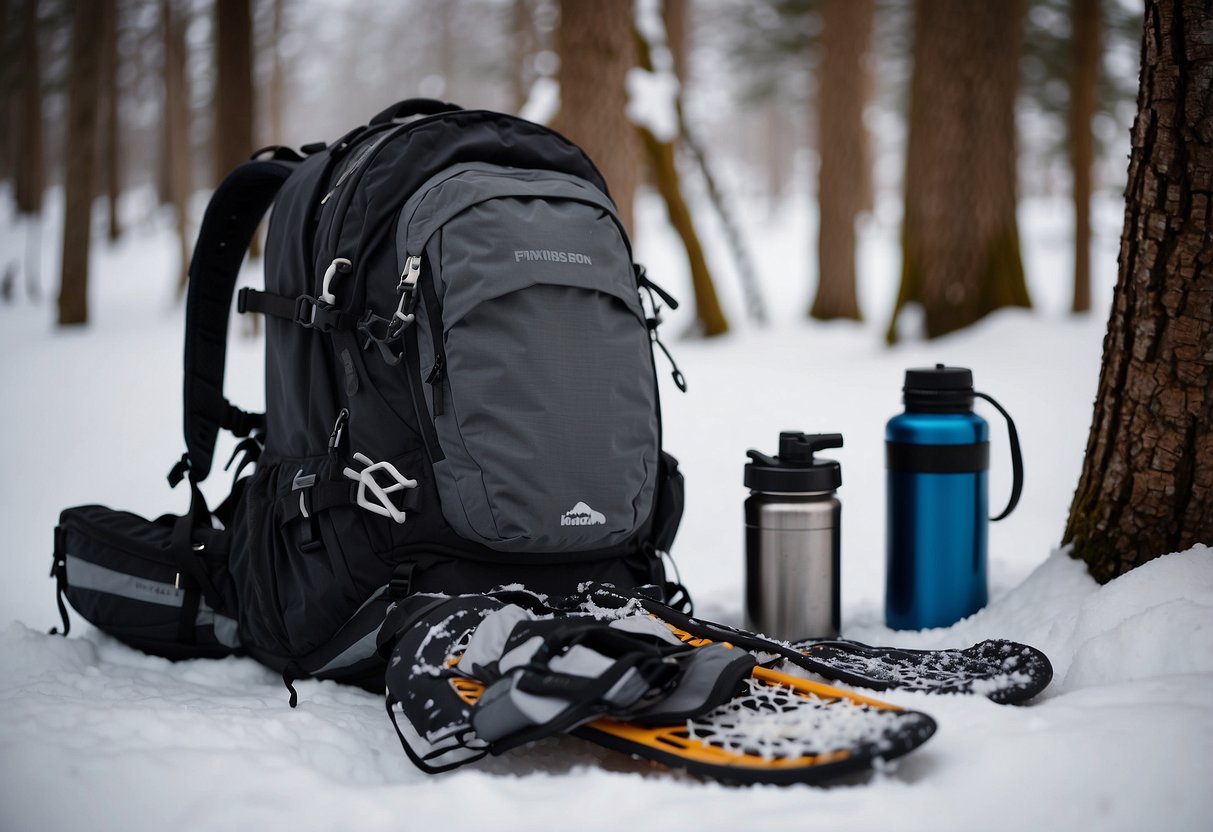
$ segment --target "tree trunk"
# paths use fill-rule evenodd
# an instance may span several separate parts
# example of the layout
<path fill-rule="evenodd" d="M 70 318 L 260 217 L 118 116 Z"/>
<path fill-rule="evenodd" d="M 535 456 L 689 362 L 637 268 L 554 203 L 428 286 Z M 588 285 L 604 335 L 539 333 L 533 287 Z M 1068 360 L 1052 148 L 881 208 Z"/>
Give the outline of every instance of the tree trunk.
<path fill-rule="evenodd" d="M 660 141 L 646 128 L 637 126 L 637 129 L 652 165 L 654 181 L 666 204 L 669 221 L 681 238 L 687 253 L 696 305 L 697 324 L 702 336 L 711 337 L 726 333 L 729 327 L 718 298 L 702 247 L 695 229 L 690 212 L 683 198 L 675 160 L 675 144 Z"/>
<path fill-rule="evenodd" d="M 628 97 L 625 82 L 628 71 L 637 65 L 632 3 L 594 0 L 560 0 L 560 21 L 556 39 L 560 63 L 558 76 L 561 92 L 561 108 L 552 126 L 584 149 L 602 173 L 612 194 L 620 217 L 629 230 L 633 229 L 633 205 L 640 167 L 639 139 L 626 114 Z"/>
<path fill-rule="evenodd" d="M 100 39 L 96 37 L 103 22 L 104 9 L 101 3 L 79 2 L 74 5 L 72 27 L 64 174 L 65 210 L 61 280 L 58 302 L 58 321 L 61 326 L 88 323 L 88 287 L 91 210 L 94 193 L 94 176 L 98 114 Z"/>
<path fill-rule="evenodd" d="M 863 209 L 864 195 L 861 185 L 868 177 L 864 170 L 870 165 L 869 138 L 862 118 L 869 89 L 867 57 L 874 16 L 874 0 L 824 0 L 821 6 L 823 28 L 821 42 L 824 52 L 817 91 L 818 148 L 820 163 L 818 174 L 819 233 L 818 238 L 818 287 L 809 315 L 820 320 L 843 318 L 858 320 L 862 318 L 857 297 L 855 261 L 856 251 L 855 222 Z"/>
<path fill-rule="evenodd" d="M 16 170 L 16 142 L 19 99 L 17 93 L 19 70 L 14 61 L 9 57 L 0 57 L 0 181 L 12 181 Z M 8 0 L 0 0 L 0 48 L 4 49 L 7 56 L 17 42 L 16 38 L 19 27 L 16 22 L 10 19 L 10 6 Z"/>
<path fill-rule="evenodd" d="M 932 338 L 969 326 L 993 310 L 1007 306 L 1030 306 L 1020 254 L 1016 212 L 1016 149 L 1014 112 L 1024 6 L 1022 0 L 962 3 L 939 0 L 917 0 L 916 9 L 906 174 L 901 285 L 887 339 L 895 342 L 897 315 L 908 302 L 922 304 L 927 338 Z"/>
<path fill-rule="evenodd" d="M 268 133 L 264 138 L 265 144 L 281 144 L 285 142 L 284 122 L 286 79 L 280 46 L 280 42 L 285 32 L 284 9 L 285 0 L 272 0 L 270 42 L 267 46 L 271 54 L 271 69 L 267 95 L 268 111 Z"/>
<path fill-rule="evenodd" d="M 118 213 L 118 202 L 121 191 L 119 160 L 119 143 L 120 127 L 118 78 L 120 70 L 120 54 L 118 50 L 118 9 L 116 0 L 94 0 L 102 5 L 104 18 L 100 39 L 104 112 L 101 120 L 102 176 L 99 181 L 103 185 L 102 192 L 106 196 L 108 209 L 108 239 L 112 242 L 117 241 L 122 233 Z"/>
<path fill-rule="evenodd" d="M 161 9 L 164 43 L 164 85 L 165 157 L 169 200 L 173 207 L 176 220 L 179 254 L 178 292 L 182 292 L 187 284 L 190 250 L 188 205 L 192 186 L 192 157 L 190 137 L 190 112 L 188 79 L 186 75 L 186 45 L 185 32 L 187 21 L 183 19 L 183 10 L 171 0 L 162 0 Z"/>
<path fill-rule="evenodd" d="M 684 91 L 689 77 L 687 64 L 688 50 L 689 14 L 690 0 L 665 0 L 662 4 L 662 14 L 667 43 L 673 62 L 673 72 L 680 82 Z"/>
<path fill-rule="evenodd" d="M 254 149 L 254 127 L 252 53 L 252 18 L 249 0 L 222 0 L 215 4 L 215 45 L 217 65 L 213 141 L 215 165 L 213 180 L 217 184 L 234 168 L 248 159 Z"/>
<path fill-rule="evenodd" d="M 1090 256 L 1091 234 L 1090 207 L 1094 158 L 1094 137 L 1091 123 L 1095 114 L 1101 50 L 1101 0 L 1074 0 L 1072 11 L 1072 61 L 1069 119 L 1070 147 L 1073 178 L 1075 265 L 1072 311 L 1077 313 L 1090 311 Z"/>
<path fill-rule="evenodd" d="M 22 0 L 20 52 L 19 70 L 21 74 L 19 131 L 17 145 L 15 196 L 19 214 L 40 215 L 45 187 L 45 169 L 43 135 L 42 91 L 37 6 L 36 0 Z"/>
<path fill-rule="evenodd" d="M 1208 126 L 1213 109 L 1213 8 L 1201 0 L 1147 0 L 1138 109 L 1133 129 L 1118 277 L 1104 350 L 1103 366 L 1083 468 L 1063 541 L 1073 545 L 1073 555 L 1087 562 L 1093 576 L 1102 583 L 1160 555 L 1213 542 L 1213 233 L 1213 131 Z"/>
<path fill-rule="evenodd" d="M 520 113 L 528 100 L 534 77 L 532 62 L 537 48 L 537 41 L 533 14 L 530 0 L 513 0 L 510 15 L 510 87 L 514 113 Z"/>

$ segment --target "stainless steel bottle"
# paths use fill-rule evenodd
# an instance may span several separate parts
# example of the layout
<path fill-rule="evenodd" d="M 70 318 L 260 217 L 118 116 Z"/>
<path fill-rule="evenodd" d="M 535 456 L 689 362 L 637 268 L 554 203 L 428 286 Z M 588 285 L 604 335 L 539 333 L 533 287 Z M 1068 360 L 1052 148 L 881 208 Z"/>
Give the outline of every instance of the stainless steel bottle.
<path fill-rule="evenodd" d="M 840 502 L 834 493 L 841 484 L 841 469 L 836 461 L 813 458 L 816 450 L 843 447 L 841 434 L 806 434 L 798 432 L 782 432 L 777 456 L 772 457 L 754 450 L 747 451 L 751 462 L 745 466 L 744 483 L 752 493 L 745 503 L 746 541 L 746 615 L 749 628 L 775 638 L 787 640 L 837 637 L 840 626 Z"/>

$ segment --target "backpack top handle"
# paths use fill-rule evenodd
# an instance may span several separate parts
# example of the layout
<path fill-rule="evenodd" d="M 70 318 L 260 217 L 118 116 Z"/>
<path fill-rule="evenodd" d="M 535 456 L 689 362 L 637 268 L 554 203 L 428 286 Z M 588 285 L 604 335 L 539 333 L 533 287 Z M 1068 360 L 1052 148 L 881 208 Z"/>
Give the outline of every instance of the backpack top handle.
<path fill-rule="evenodd" d="M 380 112 L 370 120 L 369 125 L 373 126 L 420 115 L 436 115 L 441 113 L 458 111 L 464 108 L 455 104 L 434 99 L 424 98 L 410 98 L 398 102 Z"/>

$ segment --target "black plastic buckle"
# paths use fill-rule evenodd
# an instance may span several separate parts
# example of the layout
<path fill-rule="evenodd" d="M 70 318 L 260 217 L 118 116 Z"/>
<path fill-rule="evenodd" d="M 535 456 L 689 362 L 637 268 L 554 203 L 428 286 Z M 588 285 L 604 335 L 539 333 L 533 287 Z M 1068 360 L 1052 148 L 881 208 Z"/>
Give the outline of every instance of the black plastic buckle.
<path fill-rule="evenodd" d="M 368 310 L 362 319 L 357 323 L 357 331 L 365 337 L 363 349 L 367 349 L 373 343 L 378 349 L 384 361 L 390 366 L 397 366 L 404 359 L 404 351 L 402 347 L 398 354 L 393 348 L 395 343 L 400 340 L 408 324 L 396 328 L 394 319 L 383 318 Z"/>
<path fill-rule="evenodd" d="M 167 476 L 171 488 L 175 488 L 184 478 L 186 474 L 191 468 L 190 458 L 187 451 L 172 468 Z"/>
<path fill-rule="evenodd" d="M 317 312 L 328 305 L 309 295 L 301 295 L 296 300 L 294 320 L 298 324 L 308 329 L 319 328 L 317 324 Z"/>
<path fill-rule="evenodd" d="M 408 597 L 412 591 L 413 577 L 417 564 L 413 562 L 404 562 L 397 566 L 388 584 L 386 592 L 390 598 L 401 599 Z"/>

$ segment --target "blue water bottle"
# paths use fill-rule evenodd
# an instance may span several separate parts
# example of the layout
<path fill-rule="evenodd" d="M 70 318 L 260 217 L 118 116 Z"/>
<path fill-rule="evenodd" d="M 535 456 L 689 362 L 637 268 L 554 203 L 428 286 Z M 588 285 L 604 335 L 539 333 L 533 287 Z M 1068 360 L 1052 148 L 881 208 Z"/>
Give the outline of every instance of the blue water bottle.
<path fill-rule="evenodd" d="M 1001 520 L 1012 512 L 1022 492 L 1023 466 L 1017 431 L 1007 411 L 988 395 L 974 391 L 971 370 L 939 364 L 932 368 L 906 370 L 904 391 L 905 412 L 888 421 L 886 428 L 887 505 L 886 623 L 892 629 L 919 629 L 949 626 L 981 609 L 988 601 L 987 563 L 989 424 L 972 410 L 975 396 L 990 402 L 1007 421 L 1011 448 L 1013 482 L 1009 505 L 993 520 Z"/>

